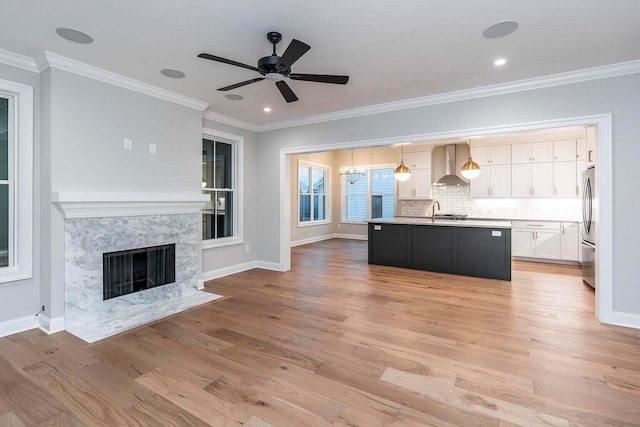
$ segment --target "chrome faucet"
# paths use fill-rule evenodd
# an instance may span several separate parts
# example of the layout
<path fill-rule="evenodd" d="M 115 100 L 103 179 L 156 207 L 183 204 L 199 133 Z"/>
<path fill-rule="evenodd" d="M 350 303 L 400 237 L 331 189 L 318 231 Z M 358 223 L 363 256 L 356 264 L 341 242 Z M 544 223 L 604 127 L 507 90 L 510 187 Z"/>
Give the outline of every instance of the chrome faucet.
<path fill-rule="evenodd" d="M 435 210 L 436 204 L 439 212 L 441 208 L 439 201 L 434 201 L 432 205 L 432 211 L 431 218 L 432 222 L 435 222 Z"/>

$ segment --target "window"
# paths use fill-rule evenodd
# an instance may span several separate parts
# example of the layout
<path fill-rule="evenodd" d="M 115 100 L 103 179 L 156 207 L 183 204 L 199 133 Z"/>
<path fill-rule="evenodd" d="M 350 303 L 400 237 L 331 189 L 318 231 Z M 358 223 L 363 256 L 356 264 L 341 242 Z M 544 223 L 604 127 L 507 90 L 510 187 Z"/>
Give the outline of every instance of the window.
<path fill-rule="evenodd" d="M 329 184 L 330 168 L 327 166 L 309 163 L 300 161 L 298 165 L 298 182 L 299 204 L 299 225 L 312 225 L 330 222 L 329 205 Z"/>
<path fill-rule="evenodd" d="M 242 178 L 241 174 L 243 138 L 209 129 L 203 128 L 202 169 L 202 189 L 203 193 L 211 196 L 211 200 L 205 204 L 202 214 L 202 233 L 204 242 L 203 248 L 207 248 L 242 243 L 241 229 L 241 195 Z"/>
<path fill-rule="evenodd" d="M 3 80 L 0 80 L 0 283 L 32 278 L 33 238 L 33 91 L 32 87 Z"/>
<path fill-rule="evenodd" d="M 395 200 L 395 195 L 394 166 L 373 166 L 365 168 L 365 175 L 359 180 L 353 184 L 343 182 L 343 222 L 355 221 L 358 222 L 377 218 L 390 219 L 394 217 L 395 208 L 394 204 Z"/>

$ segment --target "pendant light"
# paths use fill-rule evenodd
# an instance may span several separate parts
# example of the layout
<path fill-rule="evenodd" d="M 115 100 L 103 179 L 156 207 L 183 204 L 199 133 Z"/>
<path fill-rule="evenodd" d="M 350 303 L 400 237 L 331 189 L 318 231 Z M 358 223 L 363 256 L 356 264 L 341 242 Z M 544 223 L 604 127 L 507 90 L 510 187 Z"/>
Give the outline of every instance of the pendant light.
<path fill-rule="evenodd" d="M 395 169 L 394 174 L 394 178 L 399 181 L 404 181 L 408 180 L 411 174 L 411 170 L 409 168 L 404 165 L 403 152 L 403 145 L 401 145 L 401 161 L 399 166 Z"/>
<path fill-rule="evenodd" d="M 364 170 L 361 168 L 353 166 L 353 150 L 351 150 L 351 168 L 345 167 L 340 167 L 340 174 L 343 179 L 350 184 L 353 184 L 361 179 L 364 175 Z"/>
<path fill-rule="evenodd" d="M 481 169 L 479 165 L 472 160 L 471 145 L 471 141 L 469 138 L 468 142 L 469 148 L 469 154 L 468 161 L 462 166 L 461 171 L 462 176 L 467 179 L 471 180 L 477 178 L 481 173 Z"/>

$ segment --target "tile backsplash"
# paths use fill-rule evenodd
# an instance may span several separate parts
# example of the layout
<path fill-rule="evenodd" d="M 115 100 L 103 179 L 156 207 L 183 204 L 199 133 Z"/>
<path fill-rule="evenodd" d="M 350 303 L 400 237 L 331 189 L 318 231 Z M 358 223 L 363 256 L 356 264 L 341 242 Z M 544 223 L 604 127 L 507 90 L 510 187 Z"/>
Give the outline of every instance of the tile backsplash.
<path fill-rule="evenodd" d="M 579 221 L 581 216 L 581 198 L 570 199 L 558 198 L 550 198 L 544 199 L 540 198 L 470 198 L 470 186 L 433 186 L 433 199 L 440 201 L 441 209 L 438 213 L 445 214 L 465 214 L 469 217 L 476 218 L 517 219 L 562 220 Z M 399 200 L 398 214 L 406 216 L 430 216 L 433 200 Z"/>

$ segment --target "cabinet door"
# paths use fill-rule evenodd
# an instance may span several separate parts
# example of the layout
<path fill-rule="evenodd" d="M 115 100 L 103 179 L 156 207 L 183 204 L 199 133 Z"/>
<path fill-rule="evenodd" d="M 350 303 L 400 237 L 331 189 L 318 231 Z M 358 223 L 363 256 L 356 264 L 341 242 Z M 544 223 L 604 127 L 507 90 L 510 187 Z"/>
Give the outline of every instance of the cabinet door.
<path fill-rule="evenodd" d="M 470 197 L 483 198 L 489 197 L 490 170 L 490 166 L 483 166 L 480 175 L 476 178 L 470 181 Z"/>
<path fill-rule="evenodd" d="M 524 229 L 518 229 L 514 228 L 512 231 L 512 256 L 530 257 L 534 257 L 535 255 L 534 238 L 533 240 L 534 232 L 530 230 Z"/>
<path fill-rule="evenodd" d="M 414 156 L 414 168 L 425 169 L 431 169 L 431 153 L 429 152 L 416 152 Z"/>
<path fill-rule="evenodd" d="M 511 160 L 510 149 L 510 145 L 502 145 L 498 146 L 494 146 L 490 147 L 490 165 L 506 165 L 510 164 Z"/>
<path fill-rule="evenodd" d="M 540 142 L 538 143 L 531 143 L 531 161 L 536 163 L 545 162 L 553 162 L 553 142 Z"/>
<path fill-rule="evenodd" d="M 525 163 L 527 164 L 531 162 L 531 144 L 515 144 L 511 146 L 512 164 L 518 164 Z"/>
<path fill-rule="evenodd" d="M 512 168 L 508 165 L 498 165 L 496 166 L 491 166 L 489 175 L 490 183 L 490 197 L 511 197 L 511 187 L 510 169 Z"/>
<path fill-rule="evenodd" d="M 554 161 L 576 161 L 576 139 L 570 140 L 554 141 L 553 150 L 554 148 Z"/>
<path fill-rule="evenodd" d="M 582 197 L 583 191 L 582 173 L 587 167 L 587 162 L 588 161 L 584 160 L 583 161 L 579 161 L 577 162 L 576 173 L 577 195 L 577 197 Z"/>
<path fill-rule="evenodd" d="M 567 161 L 563 162 L 554 162 L 554 196 L 558 197 L 575 198 L 577 193 L 576 172 L 576 161 Z"/>
<path fill-rule="evenodd" d="M 512 197 L 517 198 L 531 197 L 531 165 L 527 163 L 528 164 L 515 164 L 511 166 L 511 178 L 512 186 L 511 191 Z"/>
<path fill-rule="evenodd" d="M 579 161 L 587 161 L 587 157 L 586 138 L 580 138 L 576 140 L 576 159 Z"/>
<path fill-rule="evenodd" d="M 558 259 L 560 254 L 560 230 L 540 230 L 535 232 L 535 237 L 534 241 L 535 247 L 535 254 L 537 258 Z"/>
<path fill-rule="evenodd" d="M 553 197 L 553 163 L 536 163 L 531 165 L 532 171 L 531 175 L 532 197 Z"/>
<path fill-rule="evenodd" d="M 410 178 L 405 181 L 398 181 L 398 199 L 409 199 L 414 197 L 414 183 L 415 179 L 414 172 L 412 172 Z"/>
<path fill-rule="evenodd" d="M 405 166 L 406 166 L 412 170 L 415 168 L 416 158 L 415 153 L 405 151 L 403 154 L 398 157 L 398 162 L 402 161 L 403 159 Z"/>
<path fill-rule="evenodd" d="M 473 160 L 480 165 L 490 165 L 490 147 L 472 147 L 471 152 Z"/>
<path fill-rule="evenodd" d="M 412 175 L 414 178 L 414 189 L 415 187 L 414 195 L 416 198 L 425 199 L 432 199 L 432 194 L 431 169 L 416 169 L 412 171 Z"/>
<path fill-rule="evenodd" d="M 578 261 L 579 259 L 579 223 L 561 223 L 561 246 L 560 259 Z"/>
<path fill-rule="evenodd" d="M 595 145 L 597 136 L 595 127 L 588 127 L 586 133 L 586 138 L 587 160 L 588 166 L 595 165 L 596 161 L 595 154 Z"/>

